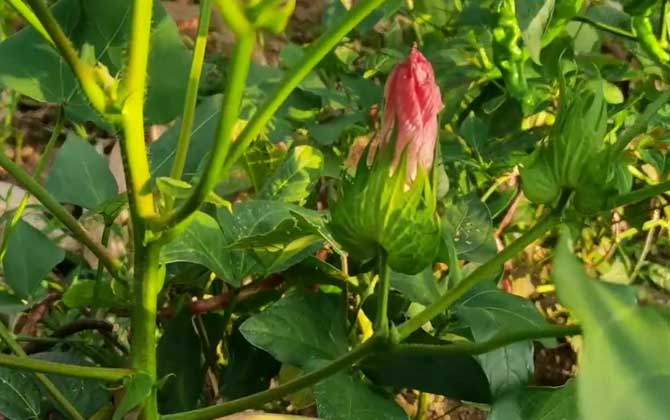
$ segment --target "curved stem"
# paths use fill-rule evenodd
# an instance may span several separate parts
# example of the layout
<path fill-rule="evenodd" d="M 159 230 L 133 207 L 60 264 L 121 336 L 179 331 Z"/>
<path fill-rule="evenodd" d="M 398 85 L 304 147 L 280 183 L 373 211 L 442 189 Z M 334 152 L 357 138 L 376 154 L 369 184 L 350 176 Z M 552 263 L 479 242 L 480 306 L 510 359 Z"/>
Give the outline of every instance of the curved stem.
<path fill-rule="evenodd" d="M 442 313 L 452 304 L 460 298 L 479 282 L 492 279 L 505 262 L 516 255 L 559 223 L 561 216 L 557 213 L 551 213 L 540 221 L 532 228 L 526 232 L 494 257 L 476 269 L 453 288 L 449 290 L 436 301 L 421 312 L 398 327 L 397 333 L 398 339 L 402 341 L 425 324 Z"/>
<path fill-rule="evenodd" d="M 85 230 L 73 216 L 43 187 L 24 170 L 9 159 L 4 153 L 0 153 L 0 165 L 19 182 L 19 184 L 34 196 L 62 223 L 72 232 L 73 236 L 91 250 L 113 276 L 122 281 L 124 281 L 122 274 L 123 267 L 122 263 L 111 255 L 108 250 L 103 247 L 97 242 L 91 238 Z"/>
<path fill-rule="evenodd" d="M 132 375 L 133 371 L 129 369 L 96 367 L 93 367 L 65 364 L 24 357 L 0 354 L 0 366 L 10 367 L 17 369 L 81 378 L 86 379 L 97 379 L 110 382 L 115 382 Z M 68 340 L 58 340 L 61 342 Z"/>
<path fill-rule="evenodd" d="M 619 152 L 623 151 L 632 140 L 639 135 L 644 133 L 647 129 L 647 126 L 651 118 L 657 115 L 659 111 L 670 99 L 670 91 L 665 91 L 659 95 L 659 97 L 649 104 L 641 115 L 635 120 L 634 124 L 624 131 L 617 140 L 614 146 L 614 150 Z"/>
<path fill-rule="evenodd" d="M 670 191 L 670 181 L 666 181 L 658 184 L 636 190 L 626 194 L 616 196 L 609 201 L 607 207 L 611 209 L 635 203 L 658 196 L 666 192 Z"/>
<path fill-rule="evenodd" d="M 207 420 L 225 416 L 234 413 L 240 412 L 247 409 L 256 408 L 268 402 L 276 400 L 319 382 L 324 379 L 354 364 L 373 353 L 382 349 L 385 341 L 384 337 L 374 336 L 351 351 L 323 367 L 277 387 L 215 406 L 185 412 L 162 416 L 162 420 Z"/>
<path fill-rule="evenodd" d="M 72 418 L 76 420 L 84 420 L 84 418 L 64 395 L 60 391 L 47 376 L 42 373 L 34 373 L 36 378 L 46 389 L 56 403 Z M 24 351 L 22 347 L 14 340 L 10 332 L 1 321 L 0 323 L 0 336 L 18 357 L 15 357 L 16 360 L 24 363 L 31 360 Z M 4 355 L 0 354 L 0 356 L 11 357 Z"/>
<path fill-rule="evenodd" d="M 152 225 L 154 231 L 161 230 L 165 227 L 170 227 L 184 220 L 197 210 L 220 179 L 220 172 L 231 145 L 234 126 L 237 121 L 251 61 L 256 34 L 252 32 L 239 37 L 235 46 L 231 66 L 231 73 L 225 93 L 216 135 L 215 145 L 202 176 L 183 205 L 176 210 L 155 221 Z"/>
<path fill-rule="evenodd" d="M 399 344 L 392 347 L 390 351 L 396 353 L 416 355 L 416 354 L 441 356 L 450 355 L 478 355 L 483 354 L 519 341 L 534 340 L 543 338 L 562 337 L 582 334 L 581 326 L 575 326 L 547 325 L 546 327 L 515 331 L 504 334 L 500 334 L 486 341 L 480 342 L 467 342 L 442 345 L 422 344 Z"/>
<path fill-rule="evenodd" d="M 192 129 L 194 121 L 198 90 L 202 71 L 209 30 L 210 20 L 212 9 L 212 0 L 202 0 L 200 3 L 200 13 L 196 38 L 187 88 L 184 103 L 184 107 L 174 160 L 170 173 L 170 177 L 174 179 L 181 179 L 185 165 L 189 147 Z M 172 207 L 168 204 L 167 209 Z"/>
<path fill-rule="evenodd" d="M 230 149 L 230 153 L 224 156 L 225 160 L 222 168 L 217 168 L 217 178 L 213 180 L 207 180 L 204 176 L 187 201 L 176 211 L 161 217 L 152 224 L 153 230 L 159 230 L 167 226 L 171 226 L 186 218 L 198 208 L 204 198 L 203 192 L 206 190 L 199 184 L 213 182 L 228 174 L 235 162 L 242 156 L 253 140 L 257 137 L 279 108 L 298 85 L 326 55 L 333 48 L 354 28 L 371 13 L 383 4 L 387 0 L 362 0 L 355 5 L 344 19 L 331 28 L 309 47 L 301 61 L 281 80 L 276 89 L 253 116 L 238 137 Z M 241 33 L 248 32 L 243 27 Z M 224 5 L 222 0 L 217 0 L 220 4 Z M 224 4 L 228 8 L 228 1 Z"/>
<path fill-rule="evenodd" d="M 594 20 L 586 16 L 580 15 L 582 16 L 577 16 L 573 19 L 576 21 L 582 22 L 590 25 L 597 29 L 631 40 L 636 41 L 637 37 L 631 32 L 609 25 L 605 23 Z"/>
<path fill-rule="evenodd" d="M 43 0 L 26 0 L 31 7 L 35 15 L 51 38 L 56 48 L 68 64 L 79 81 L 83 91 L 93 107 L 100 112 L 104 114 L 106 109 L 107 95 L 95 79 L 93 66 L 84 63 L 80 58 L 75 48 Z"/>

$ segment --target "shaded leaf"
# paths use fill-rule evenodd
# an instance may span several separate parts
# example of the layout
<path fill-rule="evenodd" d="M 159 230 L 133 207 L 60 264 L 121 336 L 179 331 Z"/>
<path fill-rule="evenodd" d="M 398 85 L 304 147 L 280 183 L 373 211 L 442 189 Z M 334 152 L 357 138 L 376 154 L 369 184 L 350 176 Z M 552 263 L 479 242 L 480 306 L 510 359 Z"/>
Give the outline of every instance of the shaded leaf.
<path fill-rule="evenodd" d="M 49 172 L 46 184 L 47 190 L 53 194 L 59 201 L 73 204 L 90 209 L 95 209 L 116 196 L 118 192 L 117 184 L 109 168 L 107 160 L 102 156 L 84 139 L 74 134 L 69 134 L 62 148 L 58 151 L 53 165 Z"/>
<path fill-rule="evenodd" d="M 17 223 L 8 241 L 6 254 L 3 262 L 5 281 L 20 298 L 29 298 L 39 290 L 41 281 L 51 272 L 54 267 L 64 259 L 66 253 L 40 231 L 22 220 Z"/>
<path fill-rule="evenodd" d="M 444 231 L 449 233 L 453 239 L 457 252 L 462 258 L 478 262 L 485 262 L 497 253 L 494 237 L 494 231 L 490 213 L 486 205 L 475 195 L 471 194 L 460 198 L 446 206 L 441 218 Z"/>
<path fill-rule="evenodd" d="M 291 203 L 304 204 L 305 199 L 310 195 L 312 187 L 316 184 L 322 173 L 324 162 L 323 154 L 317 149 L 310 146 L 304 145 L 293 148 L 288 154 L 283 162 L 271 177 L 267 180 L 262 188 L 259 192 L 259 198 L 275 200 Z"/>
<path fill-rule="evenodd" d="M 41 394 L 32 374 L 33 373 L 0 367 L 0 414 L 11 420 L 21 420 L 40 419 L 41 410 L 40 406 Z"/>
<path fill-rule="evenodd" d="M 125 394 L 116 409 L 112 418 L 112 420 L 122 420 L 125 415 L 144 402 L 150 395 L 154 384 L 150 376 L 146 373 L 138 372 L 124 380 L 125 390 Z"/>
<path fill-rule="evenodd" d="M 576 420 L 580 418 L 577 403 L 577 388 L 575 380 L 571 380 L 561 387 L 534 387 L 524 388 L 503 396 L 494 402 L 489 420 Z"/>
<path fill-rule="evenodd" d="M 546 28 L 551 18 L 554 8 L 555 0 L 515 0 L 515 7 L 516 15 L 522 34 L 524 44 L 530 52 L 531 57 L 536 63 L 540 64 L 540 55 L 542 47 L 542 39 Z"/>

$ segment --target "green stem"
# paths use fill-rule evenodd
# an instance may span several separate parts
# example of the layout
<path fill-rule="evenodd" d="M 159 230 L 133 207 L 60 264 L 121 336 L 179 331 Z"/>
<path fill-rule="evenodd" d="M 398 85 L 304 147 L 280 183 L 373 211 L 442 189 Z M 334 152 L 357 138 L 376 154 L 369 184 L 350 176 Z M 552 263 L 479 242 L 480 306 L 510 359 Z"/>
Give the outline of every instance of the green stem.
<path fill-rule="evenodd" d="M 39 184 L 41 175 L 50 159 L 58 139 L 62 131 L 64 124 L 64 112 L 62 106 L 57 113 L 56 123 L 46 146 L 39 160 L 33 176 L 33 177 Z M 23 216 L 27 207 L 30 197 L 30 193 L 26 191 L 9 224 L 3 233 L 2 248 L 0 252 L 0 263 L 4 258 L 8 239 L 10 235 L 19 221 Z"/>
<path fill-rule="evenodd" d="M 248 409 L 257 408 L 263 404 L 279 399 L 309 386 L 313 385 L 338 372 L 353 365 L 371 354 L 384 348 L 385 337 L 374 336 L 351 351 L 323 367 L 277 387 L 218 405 L 181 413 L 162 416 L 162 420 L 207 420 L 221 417 Z"/>
<path fill-rule="evenodd" d="M 35 15 L 51 38 L 56 48 L 68 64 L 77 78 L 81 86 L 83 91 L 93 107 L 101 113 L 105 114 L 107 106 L 107 96 L 101 86 L 97 83 L 94 73 L 94 67 L 83 62 L 80 58 L 75 48 L 43 0 L 26 0 L 31 7 Z"/>
<path fill-rule="evenodd" d="M 432 319 L 441 314 L 452 304 L 460 298 L 479 282 L 492 279 L 506 261 L 512 258 L 559 223 L 561 216 L 557 213 L 551 213 L 540 221 L 533 227 L 491 259 L 476 269 L 453 288 L 449 290 L 434 303 L 427 307 L 421 312 L 398 327 L 397 333 L 400 341 L 405 339 Z"/>
<path fill-rule="evenodd" d="M 198 183 L 194 188 L 184 204 L 176 210 L 165 215 L 156 220 L 153 226 L 153 230 L 162 230 L 186 219 L 199 208 L 207 196 L 220 180 L 220 172 L 231 145 L 234 127 L 237 121 L 251 61 L 256 34 L 252 32 L 238 37 L 233 54 L 231 66 L 231 73 L 226 90 L 221 111 L 215 139 L 215 145 L 203 174 Z"/>
<path fill-rule="evenodd" d="M 661 13 L 661 21 L 659 41 L 661 47 L 667 49 L 670 45 L 669 41 L 670 23 L 670 0 L 664 0 L 662 4 Z"/>
<path fill-rule="evenodd" d="M 616 196 L 608 202 L 607 208 L 611 209 L 636 203 L 649 199 L 670 191 L 670 181 L 666 181 L 661 183 L 636 190 L 629 193 Z"/>
<path fill-rule="evenodd" d="M 134 265 L 133 294 L 134 298 L 131 317 L 131 329 L 132 333 L 131 344 L 132 366 L 134 370 L 146 373 L 155 381 L 157 373 L 156 356 L 156 331 L 157 297 L 162 286 L 163 280 L 159 264 L 160 246 L 152 244 L 144 247 L 141 239 L 143 235 L 136 235 Z M 156 394 L 155 388 L 142 408 L 143 420 L 153 420 L 158 418 Z"/>
<path fill-rule="evenodd" d="M 9 159 L 4 153 L 0 153 L 0 165 L 19 182 L 19 184 L 34 196 L 62 223 L 71 231 L 74 237 L 89 248 L 99 259 L 113 276 L 123 281 L 122 271 L 123 267 L 121 262 L 113 257 L 108 251 L 97 242 L 91 238 L 85 230 L 73 216 L 43 187 L 24 170 Z"/>
<path fill-rule="evenodd" d="M 202 0 L 200 3 L 200 13 L 196 38 L 187 88 L 185 98 L 183 112 L 174 161 L 170 173 L 170 177 L 174 179 L 181 179 L 185 165 L 189 147 L 191 135 L 191 131 L 193 126 L 198 95 L 198 91 L 203 65 L 207 43 L 212 7 L 212 0 Z M 171 205 L 165 207 L 170 210 Z"/>
<path fill-rule="evenodd" d="M 388 303 L 390 287 L 390 269 L 387 263 L 387 253 L 382 249 L 379 253 L 379 266 L 378 270 L 379 282 L 376 319 L 375 320 L 375 332 L 381 336 L 388 337 L 389 331 L 388 308 Z"/>
<path fill-rule="evenodd" d="M 24 3 L 23 0 L 8 0 L 8 2 L 31 26 L 37 30 L 40 35 L 50 44 L 54 47 L 54 42 L 53 40 L 40 21 L 29 6 Z"/>
<path fill-rule="evenodd" d="M 239 36 L 253 32 L 253 27 L 246 17 L 243 9 L 242 9 L 237 1 L 223 0 L 216 0 L 217 5 L 225 22 L 232 32 Z"/>
<path fill-rule="evenodd" d="M 109 382 L 117 382 L 128 376 L 132 375 L 133 371 L 129 369 L 96 367 L 93 367 L 65 364 L 47 361 L 25 357 L 0 354 L 0 366 L 8 367 L 18 369 L 44 373 L 61 375 L 86 379 L 97 379 Z M 59 340 L 60 343 L 65 340 Z"/>
<path fill-rule="evenodd" d="M 124 134 L 121 144 L 123 155 L 127 186 L 129 193 L 129 203 L 134 225 L 139 223 L 139 219 L 147 219 L 155 216 L 155 210 L 153 196 L 151 188 L 151 179 L 145 138 L 144 121 L 144 107 L 148 60 L 150 49 L 150 40 L 153 5 L 153 0 L 134 0 L 132 10 L 132 18 L 126 76 L 122 83 L 127 95 L 123 106 L 121 118 Z"/>
<path fill-rule="evenodd" d="M 100 291 L 103 273 L 104 271 L 104 266 L 99 259 L 98 263 L 95 281 L 93 297 L 93 301 L 98 303 L 99 299 Z M 107 222 L 106 220 L 104 227 L 101 240 L 101 246 L 106 249 L 108 245 L 111 234 L 111 228 L 114 222 Z"/>
<path fill-rule="evenodd" d="M 533 328 L 500 334 L 486 341 L 478 342 L 465 342 L 442 345 L 420 344 L 401 344 L 393 346 L 390 351 L 396 354 L 445 356 L 448 355 L 478 355 L 486 353 L 519 341 L 534 340 L 544 338 L 572 336 L 581 334 L 581 326 L 573 326 L 549 325 L 541 328 Z"/>
<path fill-rule="evenodd" d="M 646 131 L 649 122 L 653 117 L 657 115 L 660 110 L 670 99 L 670 91 L 666 91 L 660 94 L 659 97 L 649 104 L 642 114 L 638 117 L 632 126 L 631 126 L 622 133 L 617 140 L 614 149 L 617 152 L 622 152 L 634 138 Z"/>
<path fill-rule="evenodd" d="M 84 420 L 84 418 L 64 395 L 60 391 L 47 376 L 42 373 L 34 373 L 36 378 L 45 388 L 55 402 L 72 418 L 76 420 Z M 10 348 L 18 357 L 14 357 L 13 359 L 23 362 L 31 360 L 23 350 L 23 348 L 15 341 L 10 332 L 1 321 L 0 323 L 0 338 L 5 341 Z M 4 358 L 12 358 L 11 356 L 0 354 Z"/>
<path fill-rule="evenodd" d="M 332 49 L 353 29 L 365 18 L 383 4 L 387 0 L 362 0 L 356 4 L 342 20 L 331 28 L 309 47 L 301 61 L 281 80 L 276 89 L 253 116 L 238 137 L 230 149 L 230 153 L 225 158 L 223 168 L 217 168 L 217 179 L 206 180 L 204 176 L 199 183 L 214 182 L 227 175 L 235 163 L 244 153 L 251 143 L 259 134 L 291 93 L 299 84 L 326 55 Z M 188 199 L 176 212 L 170 213 L 158 219 L 153 225 L 154 230 L 159 230 L 164 227 L 173 225 L 184 219 L 190 214 L 197 210 L 206 195 L 203 195 L 204 187 L 194 189 L 192 198 Z M 246 28 L 240 28 L 241 33 L 249 32 Z M 217 0 L 220 5 L 224 6 L 223 0 Z M 225 2 L 227 8 L 229 2 Z"/>
<path fill-rule="evenodd" d="M 631 32 L 609 25 L 605 23 L 594 20 L 586 16 L 581 15 L 573 18 L 573 20 L 585 23 L 590 25 L 597 29 L 601 30 L 626 39 L 637 41 L 636 35 Z"/>

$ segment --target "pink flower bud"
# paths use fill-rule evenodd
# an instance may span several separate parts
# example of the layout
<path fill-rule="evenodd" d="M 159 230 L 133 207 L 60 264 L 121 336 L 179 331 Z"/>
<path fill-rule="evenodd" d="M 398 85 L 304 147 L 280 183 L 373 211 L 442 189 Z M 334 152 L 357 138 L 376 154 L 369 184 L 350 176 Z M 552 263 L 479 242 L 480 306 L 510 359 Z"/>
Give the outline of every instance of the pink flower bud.
<path fill-rule="evenodd" d="M 385 102 L 381 133 L 381 146 L 386 148 L 397 125 L 397 135 L 394 154 L 391 166 L 391 174 L 394 172 L 401 160 L 403 152 L 407 147 L 407 181 L 413 181 L 416 177 L 418 164 L 427 170 L 432 166 L 435 152 L 435 144 L 438 133 L 438 122 L 437 115 L 444 107 L 439 88 L 435 82 L 434 72 L 431 64 L 414 45 L 407 59 L 403 62 L 397 65 L 388 78 L 385 89 Z M 373 150 L 370 156 L 374 158 Z"/>

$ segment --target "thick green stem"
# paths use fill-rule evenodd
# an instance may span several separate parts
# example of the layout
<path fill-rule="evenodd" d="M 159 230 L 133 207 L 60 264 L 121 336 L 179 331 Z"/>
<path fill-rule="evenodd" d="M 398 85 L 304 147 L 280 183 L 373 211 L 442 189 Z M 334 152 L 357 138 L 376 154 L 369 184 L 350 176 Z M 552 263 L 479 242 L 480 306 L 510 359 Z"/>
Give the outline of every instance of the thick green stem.
<path fill-rule="evenodd" d="M 146 373 L 155 381 L 157 372 L 156 357 L 156 347 L 157 343 L 156 332 L 157 297 L 162 285 L 164 272 L 160 271 L 159 262 L 160 246 L 154 244 L 143 246 L 141 239 L 136 236 L 134 264 L 133 293 L 134 298 L 131 317 L 131 344 L 132 366 L 134 370 Z M 143 420 L 153 420 L 158 418 L 156 394 L 155 389 L 142 407 Z M 142 232 L 138 227 L 136 227 L 136 231 Z"/>
<path fill-rule="evenodd" d="M 60 391 L 47 376 L 42 373 L 34 373 L 36 378 L 45 388 L 52 398 L 72 419 L 79 420 L 84 420 L 83 417 L 72 404 Z M 19 357 L 13 358 L 25 362 L 30 360 L 22 348 L 14 339 L 9 331 L 1 321 L 0 323 L 0 337 L 11 349 Z M 12 357 L 4 355 L 0 354 L 0 356 L 7 357 Z"/>
<path fill-rule="evenodd" d="M 115 382 L 132 375 L 133 371 L 129 369 L 94 367 L 64 364 L 25 357 L 15 356 L 0 354 L 0 366 L 30 371 L 74 377 L 86 379 L 97 379 L 110 382 Z M 59 342 L 67 341 L 69 340 L 55 340 Z"/>
<path fill-rule="evenodd" d="M 397 331 L 399 340 L 404 340 L 425 324 L 444 312 L 448 307 L 460 298 L 479 282 L 492 279 L 506 261 L 512 258 L 559 223 L 560 217 L 558 213 L 551 213 L 490 260 L 476 269 L 453 288 L 447 291 L 441 298 L 418 314 L 399 326 Z"/>
<path fill-rule="evenodd" d="M 340 371 L 353 365 L 371 354 L 384 348 L 385 338 L 376 336 L 366 341 L 350 352 L 323 367 L 277 387 L 218 405 L 186 412 L 162 416 L 162 420 L 207 420 L 221 417 L 248 409 L 257 408 L 263 404 L 280 399 L 297 391 L 315 384 L 328 377 Z"/>
<path fill-rule="evenodd" d="M 154 201 L 152 191 L 149 164 L 145 140 L 144 119 L 144 107 L 148 60 L 150 49 L 150 40 L 153 0 L 134 0 L 132 10 L 132 19 L 126 77 L 123 81 L 123 85 L 126 95 L 121 117 L 124 135 L 121 145 L 124 159 L 124 166 L 127 187 L 129 192 L 129 202 L 134 224 L 138 223 L 138 218 L 147 219 L 155 215 Z"/>
<path fill-rule="evenodd" d="M 401 344 L 393 346 L 389 351 L 396 353 L 411 355 L 415 355 L 419 354 L 426 355 L 444 356 L 449 355 L 477 355 L 486 353 L 513 343 L 521 341 L 532 340 L 544 338 L 572 336 L 581 334 L 581 327 L 575 326 L 546 325 L 546 327 L 540 328 L 532 328 L 525 330 L 521 330 L 500 334 L 491 339 L 481 342 L 465 342 L 442 345 L 420 344 Z"/>
<path fill-rule="evenodd" d="M 177 149 L 175 153 L 175 159 L 171 168 L 170 177 L 174 179 L 181 179 L 185 165 L 189 147 L 191 135 L 191 131 L 194 123 L 195 111 L 198 95 L 198 91 L 203 65 L 207 43 L 212 7 L 212 0 L 202 0 L 200 3 L 200 12 L 196 39 L 193 53 L 191 66 L 185 98 L 182 119 L 177 144 Z M 169 209 L 171 206 L 165 206 Z"/>
<path fill-rule="evenodd" d="M 19 182 L 19 184 L 34 196 L 62 223 L 71 231 L 74 237 L 90 249 L 99 259 L 113 276 L 124 281 L 122 274 L 123 266 L 121 262 L 113 257 L 108 251 L 88 235 L 86 231 L 70 213 L 43 187 L 24 170 L 13 162 L 4 154 L 0 152 L 0 165 Z"/>
<path fill-rule="evenodd" d="M 64 112 L 61 106 L 59 109 L 55 125 L 51 135 L 34 171 L 33 177 L 39 184 L 41 175 L 50 159 L 52 154 L 55 149 L 55 146 L 64 126 Z M 16 226 L 23 216 L 28 205 L 30 197 L 30 193 L 26 191 L 13 216 L 10 222 L 5 228 L 3 233 L 2 248 L 0 252 L 0 263 L 4 258 L 8 239 Z"/>
<path fill-rule="evenodd" d="M 235 163 L 244 153 L 253 140 L 257 137 L 279 108 L 298 85 L 326 55 L 331 50 L 354 28 L 371 13 L 383 4 L 387 0 L 364 0 L 357 3 L 346 16 L 343 20 L 331 28 L 309 47 L 301 61 L 285 76 L 276 89 L 253 116 L 230 148 L 230 152 L 222 157 L 226 159 L 222 167 L 216 167 L 216 177 L 212 177 L 210 172 L 204 172 L 209 176 L 204 176 L 194 190 L 191 197 L 176 211 L 161 217 L 152 224 L 153 230 L 159 230 L 166 226 L 172 226 L 181 221 L 197 210 L 206 196 L 206 184 L 215 183 L 222 177 L 227 175 Z M 238 29 L 239 33 L 248 33 L 249 29 L 245 26 Z M 223 6 L 228 6 L 228 2 L 217 0 Z M 229 8 L 228 13 L 235 8 Z"/>
<path fill-rule="evenodd" d="M 215 145 L 203 174 L 201 178 L 184 204 L 175 211 L 169 213 L 155 221 L 154 230 L 162 230 L 165 226 L 169 227 L 184 220 L 197 210 L 220 180 L 220 172 L 231 145 L 234 127 L 238 119 L 240 107 L 249 70 L 255 41 L 255 33 L 251 32 L 238 37 L 233 54 L 231 66 L 231 73 L 226 90 L 218 124 Z"/>
<path fill-rule="evenodd" d="M 25 0 L 32 8 L 35 15 L 52 40 L 56 48 L 68 64 L 77 78 L 81 86 L 83 91 L 93 107 L 101 113 L 106 113 L 107 103 L 107 96 L 103 89 L 97 82 L 94 73 L 94 67 L 83 62 L 80 58 L 75 48 L 43 0 Z"/>
<path fill-rule="evenodd" d="M 388 308 L 388 303 L 390 287 L 390 269 L 387 263 L 387 256 L 385 250 L 380 250 L 378 275 L 379 277 L 378 286 L 379 284 L 378 291 L 377 310 L 375 322 L 375 333 L 388 338 L 389 331 Z"/>
<path fill-rule="evenodd" d="M 636 35 L 631 32 L 609 25 L 605 23 L 594 20 L 586 16 L 581 15 L 575 17 L 574 20 L 585 23 L 592 26 L 597 29 L 601 30 L 626 39 L 636 41 L 637 39 Z"/>

